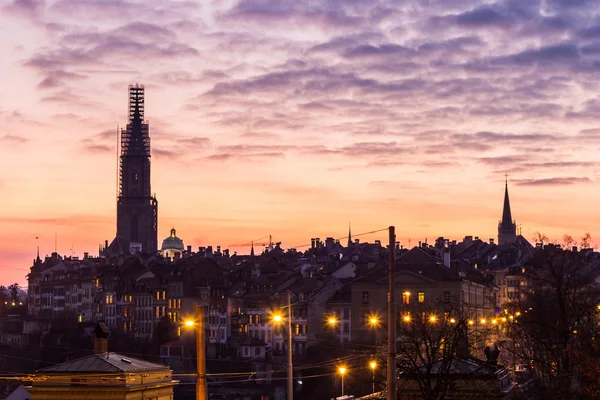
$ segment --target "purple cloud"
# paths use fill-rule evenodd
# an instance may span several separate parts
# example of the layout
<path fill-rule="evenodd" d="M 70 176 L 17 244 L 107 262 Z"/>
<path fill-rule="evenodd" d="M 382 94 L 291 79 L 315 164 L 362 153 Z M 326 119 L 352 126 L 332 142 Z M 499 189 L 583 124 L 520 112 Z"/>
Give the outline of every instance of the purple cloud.
<path fill-rule="evenodd" d="M 519 179 L 515 180 L 515 183 L 520 186 L 554 186 L 571 185 L 581 183 L 587 183 L 591 182 L 591 179 L 587 177 L 554 177 L 556 178 L 532 179 Z"/>

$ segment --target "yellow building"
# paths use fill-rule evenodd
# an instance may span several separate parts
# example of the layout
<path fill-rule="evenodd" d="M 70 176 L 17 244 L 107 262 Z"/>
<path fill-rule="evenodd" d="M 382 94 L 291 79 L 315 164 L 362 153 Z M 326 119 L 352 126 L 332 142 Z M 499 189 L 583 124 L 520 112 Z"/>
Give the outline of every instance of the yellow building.
<path fill-rule="evenodd" d="M 172 380 L 172 371 L 166 366 L 113 353 L 106 352 L 107 346 L 106 334 L 102 337 L 104 329 L 97 327 L 96 331 L 95 354 L 39 370 L 35 375 L 32 386 L 26 388 L 31 395 L 31 400 L 62 400 L 75 399 L 98 400 L 140 400 L 144 399 L 161 400 L 174 400 L 173 388 L 178 382 Z"/>

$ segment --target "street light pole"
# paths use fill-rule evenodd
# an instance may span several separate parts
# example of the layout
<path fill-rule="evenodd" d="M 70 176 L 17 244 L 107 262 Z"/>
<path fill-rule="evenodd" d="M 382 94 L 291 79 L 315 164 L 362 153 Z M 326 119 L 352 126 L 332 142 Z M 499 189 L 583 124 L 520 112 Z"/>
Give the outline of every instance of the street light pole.
<path fill-rule="evenodd" d="M 343 398 L 344 394 L 344 375 L 346 371 L 346 368 L 342 366 L 343 367 L 339 367 L 339 371 L 341 376 L 341 395 Z"/>
<path fill-rule="evenodd" d="M 287 378 L 287 382 L 288 400 L 293 400 L 293 369 L 292 354 L 293 356 L 292 347 L 292 315 L 291 296 L 291 292 L 289 291 L 287 292 L 288 312 L 288 359 Z"/>
<path fill-rule="evenodd" d="M 388 282 L 389 286 L 388 291 L 388 346 L 387 369 L 387 400 L 397 400 L 397 392 L 396 387 L 397 383 L 396 368 L 396 347 L 397 343 L 396 332 L 396 319 L 395 296 L 395 264 L 396 260 L 395 253 L 395 226 L 389 226 L 389 246 L 388 251 L 389 255 L 388 278 Z"/>
<path fill-rule="evenodd" d="M 197 371 L 196 394 L 196 400 L 208 400 L 206 377 L 205 345 L 204 313 L 204 306 L 196 305 L 195 325 L 196 333 L 197 363 Z"/>
<path fill-rule="evenodd" d="M 374 375 L 377 365 L 376 361 L 371 361 L 370 364 L 369 364 L 372 371 L 372 392 L 374 395 L 375 391 L 375 382 Z"/>

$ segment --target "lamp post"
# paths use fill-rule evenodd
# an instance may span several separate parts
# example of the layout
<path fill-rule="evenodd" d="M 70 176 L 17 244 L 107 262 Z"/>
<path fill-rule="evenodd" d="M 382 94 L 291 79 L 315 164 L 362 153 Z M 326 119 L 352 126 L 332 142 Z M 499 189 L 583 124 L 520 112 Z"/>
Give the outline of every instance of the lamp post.
<path fill-rule="evenodd" d="M 374 395 L 375 391 L 375 384 L 374 375 L 377 364 L 376 361 L 371 361 L 369 364 L 372 371 L 372 392 Z"/>
<path fill-rule="evenodd" d="M 341 376 L 341 395 L 343 398 L 344 394 L 344 375 L 346 371 L 346 368 L 342 366 L 338 368 Z"/>
<path fill-rule="evenodd" d="M 288 331 L 288 335 L 287 339 L 288 349 L 287 381 L 287 400 L 293 400 L 293 369 L 292 354 L 293 356 L 292 347 L 292 317 L 291 296 L 291 292 L 287 291 L 288 314 L 287 323 Z M 281 314 L 277 313 L 272 316 L 273 323 L 279 324 L 284 320 Z"/>
<path fill-rule="evenodd" d="M 374 314 L 369 317 L 368 323 L 373 330 L 374 341 L 374 345 L 377 345 L 377 328 L 378 328 L 380 324 L 380 320 L 378 316 Z"/>
<path fill-rule="evenodd" d="M 196 309 L 195 320 L 189 320 L 185 321 L 185 326 L 190 327 L 194 327 L 196 332 L 197 368 L 196 397 L 196 400 L 208 400 L 206 377 L 205 345 L 204 314 L 204 308 L 197 304 Z"/>

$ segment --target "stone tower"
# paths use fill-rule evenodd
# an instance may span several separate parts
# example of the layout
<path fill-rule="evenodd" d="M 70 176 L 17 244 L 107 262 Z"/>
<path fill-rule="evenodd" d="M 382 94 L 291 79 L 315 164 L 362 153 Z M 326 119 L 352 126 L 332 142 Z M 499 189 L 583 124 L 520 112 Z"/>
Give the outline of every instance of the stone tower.
<path fill-rule="evenodd" d="M 507 181 L 505 183 L 505 192 L 503 210 L 502 214 L 502 218 L 498 226 L 498 244 L 501 245 L 505 244 L 514 243 L 517 237 L 516 230 L 516 224 L 512 218 L 508 192 Z"/>
<path fill-rule="evenodd" d="M 138 84 L 129 86 L 129 119 L 125 130 L 121 130 L 119 180 L 117 204 L 117 229 L 116 236 L 108 250 L 108 254 L 120 254 L 142 252 L 153 254 L 157 252 L 157 215 L 158 203 L 156 197 L 151 194 L 151 150 L 148 124 L 144 119 L 144 87 Z"/>

